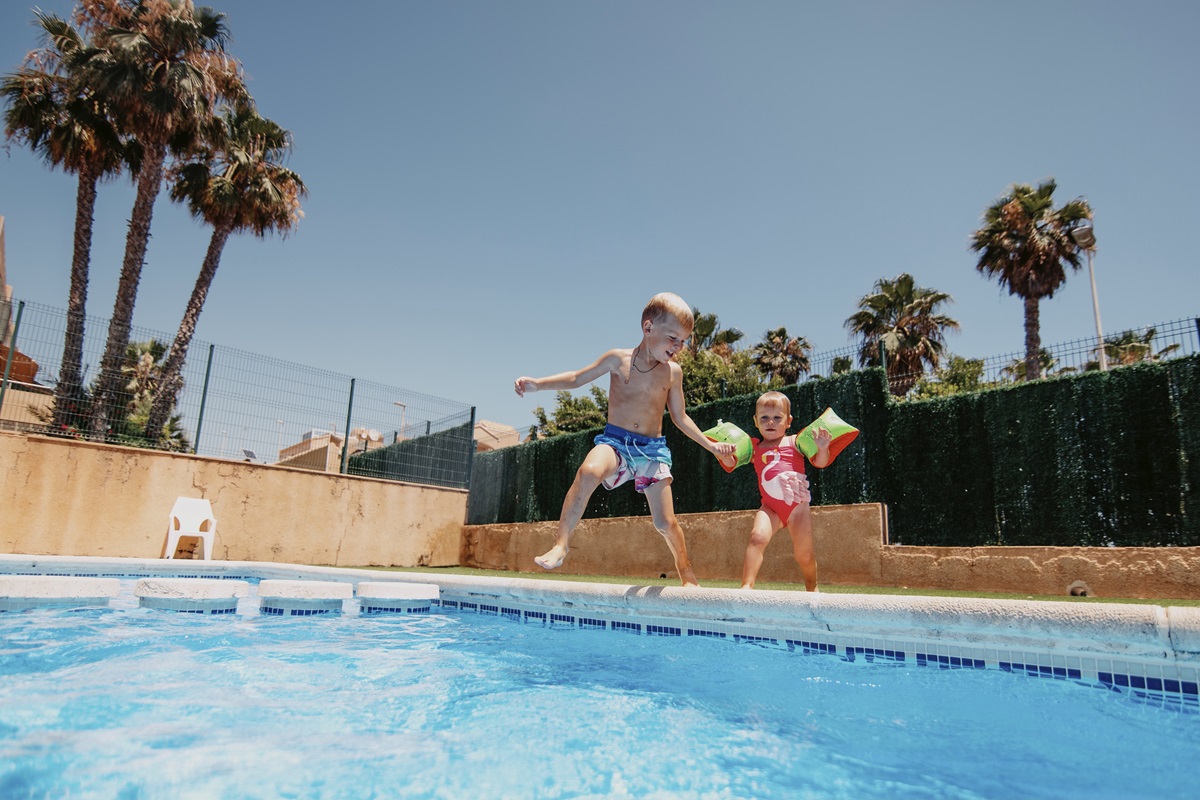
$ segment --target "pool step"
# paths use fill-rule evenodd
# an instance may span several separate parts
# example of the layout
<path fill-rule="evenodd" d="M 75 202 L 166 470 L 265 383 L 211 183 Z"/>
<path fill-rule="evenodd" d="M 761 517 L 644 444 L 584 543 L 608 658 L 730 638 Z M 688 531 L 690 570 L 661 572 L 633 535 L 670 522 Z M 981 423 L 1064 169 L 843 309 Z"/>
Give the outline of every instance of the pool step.
<path fill-rule="evenodd" d="M 113 578 L 37 575 L 0 575 L 0 611 L 20 611 L 36 608 L 77 608 L 101 606 L 108 606 L 111 599 L 117 596 L 120 590 L 120 580 Z"/>
<path fill-rule="evenodd" d="M 360 582 L 356 590 L 360 601 L 361 614 L 389 613 L 429 613 L 433 602 L 440 597 L 440 588 L 434 584 L 383 582 Z"/>
<path fill-rule="evenodd" d="M 341 612 L 344 599 L 353 597 L 353 587 L 350 583 L 334 581 L 287 580 L 263 580 L 259 582 L 258 593 L 261 613 L 286 616 L 306 616 Z"/>
<path fill-rule="evenodd" d="M 249 596 L 249 585 L 247 581 L 197 578 L 151 578 L 138 580 L 134 592 L 142 607 L 153 609 L 202 614 L 227 614 L 236 613 L 239 598 Z"/>

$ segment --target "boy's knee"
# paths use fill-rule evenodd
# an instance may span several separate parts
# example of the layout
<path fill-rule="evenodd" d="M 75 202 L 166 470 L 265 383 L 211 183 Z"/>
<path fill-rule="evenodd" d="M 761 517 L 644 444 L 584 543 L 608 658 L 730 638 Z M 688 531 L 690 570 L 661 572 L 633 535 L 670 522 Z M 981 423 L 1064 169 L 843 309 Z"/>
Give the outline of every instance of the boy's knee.
<path fill-rule="evenodd" d="M 586 462 L 578 468 L 575 478 L 575 482 L 580 485 L 593 489 L 599 486 L 605 476 L 599 468 Z"/>

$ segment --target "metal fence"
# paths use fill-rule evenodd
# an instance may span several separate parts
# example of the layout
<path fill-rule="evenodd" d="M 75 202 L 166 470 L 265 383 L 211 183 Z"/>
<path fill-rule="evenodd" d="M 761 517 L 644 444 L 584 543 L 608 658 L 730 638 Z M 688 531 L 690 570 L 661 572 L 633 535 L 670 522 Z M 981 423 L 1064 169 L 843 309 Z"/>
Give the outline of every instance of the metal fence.
<path fill-rule="evenodd" d="M 1185 318 L 1104 335 L 1107 368 L 1149 361 L 1157 361 L 1189 355 L 1200 352 L 1200 318 Z M 1097 337 L 1093 336 L 1042 346 L 1041 369 L 1043 378 L 1098 369 L 1100 365 L 1100 348 Z M 987 384 L 1015 383 L 1023 380 L 1025 355 L 1023 351 L 988 356 L 977 360 L 983 363 L 981 382 Z M 841 365 L 858 366 L 859 346 L 849 346 L 839 349 L 819 352 L 810 356 L 811 376 L 829 376 Z M 937 377 L 928 373 L 902 375 L 889 372 L 889 382 L 910 384 L 924 377 Z"/>
<path fill-rule="evenodd" d="M 469 485 L 471 461 L 474 450 L 474 409 L 470 405 L 311 367 L 193 340 L 183 370 L 184 386 L 174 410 L 173 440 L 157 447 L 213 457 L 464 488 Z M 54 393 L 62 363 L 67 314 L 62 310 L 32 302 L 0 303 L 0 365 L 5 369 L 0 391 L 0 427 L 85 439 L 87 432 L 53 426 Z M 83 386 L 94 386 L 107 335 L 109 320 L 89 317 L 85 321 Z M 154 379 L 153 348 L 141 348 L 152 355 L 139 367 L 133 358 L 123 365 L 123 381 Z M 174 334 L 134 327 L 128 342 L 144 345 L 153 341 L 168 349 Z"/>

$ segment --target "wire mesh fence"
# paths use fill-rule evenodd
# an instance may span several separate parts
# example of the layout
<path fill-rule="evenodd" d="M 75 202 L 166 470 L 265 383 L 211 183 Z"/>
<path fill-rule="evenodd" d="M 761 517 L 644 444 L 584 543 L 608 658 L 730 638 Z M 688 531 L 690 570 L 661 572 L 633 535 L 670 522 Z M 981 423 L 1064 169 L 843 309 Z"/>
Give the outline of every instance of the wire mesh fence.
<path fill-rule="evenodd" d="M 1184 318 L 1103 335 L 1103 347 L 1099 339 L 1093 336 L 1042 346 L 1039 361 L 1040 377 L 1050 377 L 1181 357 L 1200 352 L 1200 318 Z M 1026 378 L 1025 352 L 1011 352 L 974 359 L 981 363 L 980 386 L 1020 382 Z M 843 348 L 815 353 L 810 356 L 810 376 L 827 376 L 859 367 L 859 346 L 848 346 Z M 937 373 L 930 371 L 912 373 L 897 371 L 894 366 L 887 371 L 891 387 L 913 387 L 920 379 L 939 380 Z"/>
<path fill-rule="evenodd" d="M 82 391 L 70 398 L 55 398 L 63 365 L 68 313 L 45 305 L 16 301 L 0 305 L 0 332 L 5 332 L 0 358 L 5 371 L 0 398 L 0 427 L 275 465 L 455 487 L 467 487 L 474 448 L 474 408 L 466 404 L 346 375 L 193 340 L 182 368 L 183 387 L 161 436 L 147 436 L 144 429 L 148 405 L 156 390 L 162 364 L 174 334 L 134 327 L 121 366 L 119 408 L 105 431 L 94 435 L 87 424 L 91 394 L 97 382 L 109 321 L 88 316 L 84 321 Z"/>

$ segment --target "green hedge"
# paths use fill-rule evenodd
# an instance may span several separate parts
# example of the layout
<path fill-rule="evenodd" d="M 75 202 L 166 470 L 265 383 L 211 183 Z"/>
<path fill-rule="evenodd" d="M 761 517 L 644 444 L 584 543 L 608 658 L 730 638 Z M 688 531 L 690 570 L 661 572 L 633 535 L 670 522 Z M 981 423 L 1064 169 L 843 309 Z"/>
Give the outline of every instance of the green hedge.
<path fill-rule="evenodd" d="M 447 429 L 411 439 L 404 440 L 385 447 L 353 455 L 348 458 L 346 472 L 353 475 L 450 487 L 472 487 L 472 492 L 477 484 L 471 479 L 473 448 L 473 424 L 465 423 Z M 490 481 L 478 483 L 480 487 L 491 485 L 493 481 L 502 480 L 503 471 L 494 472 Z"/>
<path fill-rule="evenodd" d="M 886 454 L 889 480 L 885 493 L 893 542 L 923 545 L 980 545 L 1145 546 L 1198 544 L 1196 480 L 1198 450 L 1197 386 L 1200 379 L 1200 359 L 1191 357 L 1162 364 L 1145 364 L 928 401 L 893 405 L 889 411 Z"/>

